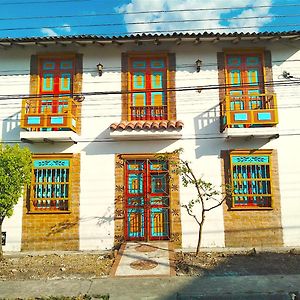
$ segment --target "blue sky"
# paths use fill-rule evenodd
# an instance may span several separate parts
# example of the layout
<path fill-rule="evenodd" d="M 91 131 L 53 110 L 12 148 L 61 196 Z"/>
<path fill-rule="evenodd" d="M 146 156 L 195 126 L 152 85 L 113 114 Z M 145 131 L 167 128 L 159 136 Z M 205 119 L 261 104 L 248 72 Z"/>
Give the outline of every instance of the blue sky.
<path fill-rule="evenodd" d="M 217 32 L 229 32 L 240 31 L 247 32 L 300 30 L 300 4 L 298 0 L 200 0 L 73 0 L 0 0 L 0 37 L 20 37 L 66 35 L 93 34 L 105 35 L 121 35 L 139 32 L 146 32 L 146 33 L 183 31 L 194 32 L 212 31 Z M 219 8 L 229 8 L 224 10 Z"/>

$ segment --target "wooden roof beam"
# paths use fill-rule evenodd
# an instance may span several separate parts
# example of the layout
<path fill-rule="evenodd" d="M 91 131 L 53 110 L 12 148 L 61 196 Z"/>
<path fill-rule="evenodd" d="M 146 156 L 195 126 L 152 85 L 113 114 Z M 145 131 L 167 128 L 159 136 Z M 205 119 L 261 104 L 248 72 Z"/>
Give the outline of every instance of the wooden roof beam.
<path fill-rule="evenodd" d="M 119 46 L 123 45 L 122 44 L 122 43 L 116 40 L 112 40 L 112 44 Z"/>
<path fill-rule="evenodd" d="M 255 37 L 255 38 L 251 40 L 251 42 L 256 43 L 260 41 L 260 38 L 259 37 Z"/>
<path fill-rule="evenodd" d="M 181 38 L 177 38 L 175 42 L 177 44 L 175 45 L 180 45 L 182 43 L 182 39 Z"/>
<path fill-rule="evenodd" d="M 211 44 L 215 44 L 218 43 L 220 39 L 219 38 L 218 36 L 217 38 L 216 38 L 210 42 L 213 43 Z"/>
<path fill-rule="evenodd" d="M 135 40 L 135 44 L 138 46 L 144 45 L 142 44 L 144 43 L 140 40 Z"/>
<path fill-rule="evenodd" d="M 154 38 L 156 39 L 153 41 L 154 44 L 158 46 L 159 44 L 160 46 L 161 42 L 158 38 Z"/>
<path fill-rule="evenodd" d="M 197 45 L 201 43 L 200 39 L 198 36 L 193 42 L 194 45 Z"/>
<path fill-rule="evenodd" d="M 289 38 L 290 41 L 295 41 L 300 40 L 300 36 L 295 36 L 297 37 Z"/>
<path fill-rule="evenodd" d="M 44 48 L 49 47 L 47 45 L 39 42 L 35 42 L 36 45 L 42 47 L 46 47 Z"/>
<path fill-rule="evenodd" d="M 278 41 L 282 38 L 280 36 L 276 36 L 278 37 L 274 37 L 269 40 L 272 42 Z"/>
<path fill-rule="evenodd" d="M 236 37 L 236 38 L 232 40 L 233 45 L 234 44 L 238 44 L 241 40 L 241 38 L 240 37 Z"/>
<path fill-rule="evenodd" d="M 99 42 L 101 41 L 95 41 L 93 42 L 95 45 L 102 46 L 102 47 L 106 44 Z"/>

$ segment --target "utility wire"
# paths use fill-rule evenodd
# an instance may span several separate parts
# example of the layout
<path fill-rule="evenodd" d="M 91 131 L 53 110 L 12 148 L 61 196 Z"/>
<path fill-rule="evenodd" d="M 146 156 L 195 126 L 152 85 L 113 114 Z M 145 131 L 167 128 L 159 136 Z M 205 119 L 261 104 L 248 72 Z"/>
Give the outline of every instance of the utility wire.
<path fill-rule="evenodd" d="M 226 27 L 210 27 L 200 28 L 184 29 L 160 30 L 154 30 L 140 31 L 136 31 L 118 32 L 110 33 L 110 35 L 126 35 L 130 34 L 159 33 L 168 33 L 176 31 L 177 32 L 192 32 L 214 30 L 243 29 L 247 29 L 256 28 L 259 26 L 230 26 Z M 12 31 L 29 30 L 54 29 L 77 28 L 90 28 L 106 26 L 113 26 L 113 24 L 82 24 L 80 25 L 62 25 L 52 26 L 30 27 L 20 27 L 0 28 L 0 31 Z M 295 23 L 291 24 L 278 24 L 264 25 L 264 28 L 289 27 L 299 27 L 300 25 L 299 23 Z M 151 22 L 142 22 L 140 23 L 131 23 L 134 24 L 146 25 Z M 179 23 L 184 23 L 186 20 L 175 21 Z M 100 35 L 107 35 L 107 33 L 97 33 Z M 127 24 L 119 23 L 120 27 Z"/>
<path fill-rule="evenodd" d="M 43 19 L 72 18 L 93 17 L 103 16 L 106 15 L 111 15 L 109 14 L 84 14 L 82 15 L 76 15 L 54 16 L 42 16 L 26 17 L 4 18 L 0 18 L 0 21 L 27 20 L 39 19 Z M 193 21 L 209 21 L 214 20 L 212 21 L 231 20 L 243 20 L 247 19 L 268 18 L 280 18 L 293 17 L 297 17 L 300 15 L 298 14 L 291 14 L 289 15 L 266 15 L 258 17 L 240 17 L 222 18 L 200 19 L 183 20 L 184 22 Z M 158 23 L 177 22 L 182 20 L 171 20 L 169 21 L 159 21 L 147 22 L 147 24 Z M 109 25 L 114 26 L 120 25 L 124 25 L 124 23 L 119 24 L 119 23 L 113 24 L 115 23 L 111 23 L 107 24 L 104 24 L 100 26 L 105 26 Z M 142 24 L 146 24 L 141 22 L 134 23 L 127 22 L 126 25 Z M 143 12 L 146 13 L 151 13 L 149 12 Z M 168 11 L 171 12 L 173 11 Z"/>
<path fill-rule="evenodd" d="M 97 14 L 100 16 L 124 15 L 146 14 L 153 13 L 171 13 L 181 12 L 204 11 L 216 11 L 223 10 L 246 9 L 260 8 L 289 7 L 296 7 L 300 6 L 300 4 L 296 4 L 278 3 L 279 4 L 265 5 L 255 5 L 227 7 L 205 8 L 199 8 L 181 9 L 159 10 L 138 11 L 134 12 L 129 12 L 125 11 L 123 12 L 105 13 Z M 45 4 L 69 2 L 89 2 L 94 0 L 47 0 L 47 2 L 36 1 L 24 2 L 9 2 L 1 3 L 0 5 L 13 5 L 36 4 Z M 67 17 L 70 15 L 62 16 L 57 16 L 61 18 Z M 94 16 L 92 14 L 86 16 Z M 81 15 L 77 15 L 80 17 Z M 156 1 L 162 1 L 158 0 Z"/>
<path fill-rule="evenodd" d="M 25 75 L 29 75 L 31 70 L 27 69 L 9 69 L 5 69 L 0 71 L 0 76 L 12 76 Z M 195 68 L 195 63 L 191 63 L 187 64 L 183 63 L 181 64 L 177 63 L 176 66 L 176 70 L 181 69 L 191 68 Z M 290 60 L 283 59 L 279 59 L 277 60 L 272 60 L 272 64 L 281 63 L 283 62 L 288 63 L 300 62 L 300 59 L 288 59 Z M 200 70 L 205 71 L 206 68 L 213 67 L 217 67 L 218 63 L 213 62 L 209 63 L 210 62 L 206 63 L 202 62 L 202 66 Z M 123 67 L 112 67 L 105 65 L 104 67 L 104 71 L 102 72 L 105 72 L 110 71 L 108 72 L 121 71 Z M 82 71 L 86 72 L 90 71 L 98 74 L 96 67 L 85 67 Z M 298 71 L 298 69 L 294 64 L 292 67 L 295 71 Z M 204 79 L 210 79 L 212 78 L 202 77 L 201 75 L 201 80 Z M 17 72 L 27 72 L 26 74 L 20 73 L 15 73 Z M 290 67 L 286 67 L 290 72 Z M 4 74 L 6 73 L 10 73 L 11 74 L 6 75 Z M 99 82 L 93 82 L 96 83 L 101 83 Z"/>
<path fill-rule="evenodd" d="M 221 18 L 199 19 L 194 19 L 174 20 L 158 21 L 136 22 L 126 22 L 126 26 L 130 25 L 161 24 L 167 24 L 193 22 L 219 21 L 226 21 L 230 20 L 232 21 L 239 20 L 262 19 L 269 18 L 267 19 L 280 18 L 299 17 L 300 15 L 300 14 L 296 14 L 292 15 L 287 15 L 263 16 L 241 17 Z M 101 24 L 93 24 L 71 25 L 64 25 L 50 26 L 32 27 L 28 27 L 6 28 L 0 29 L 1 30 L 18 30 L 22 29 L 26 30 L 33 29 L 40 29 L 45 28 L 49 29 L 77 27 L 107 27 L 124 26 L 124 23 L 103 23 Z M 252 27 L 256 27 L 258 26 L 254 26 Z"/>
<path fill-rule="evenodd" d="M 233 86 L 229 84 L 219 85 L 212 84 L 214 85 L 194 86 L 189 86 L 172 88 L 168 88 L 162 89 L 163 92 L 178 91 L 176 92 L 185 91 L 195 91 L 204 90 L 225 89 Z M 137 91 L 100 91 L 96 92 L 83 92 L 79 94 L 85 96 L 98 95 L 113 95 L 130 94 L 137 93 Z M 264 87 L 273 86 L 285 86 L 298 85 L 300 84 L 300 80 L 289 81 L 285 80 L 281 80 L 279 81 L 272 81 L 264 82 Z M 41 95 L 17 94 L 8 94 L 4 95 L 0 95 L 0 100 L 20 99 L 24 98 L 33 99 L 41 96 Z M 147 89 L 142 92 L 158 91 L 156 89 Z M 252 84 L 244 84 L 243 87 L 252 87 Z M 52 94 L 46 95 L 45 93 L 44 97 L 49 97 L 54 96 Z M 72 95 L 77 95 L 75 93 Z"/>

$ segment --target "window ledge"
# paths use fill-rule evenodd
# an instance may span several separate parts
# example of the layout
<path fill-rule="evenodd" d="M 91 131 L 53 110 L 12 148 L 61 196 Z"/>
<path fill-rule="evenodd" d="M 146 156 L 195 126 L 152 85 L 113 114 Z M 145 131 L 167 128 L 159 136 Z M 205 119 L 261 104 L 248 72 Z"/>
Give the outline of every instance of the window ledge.
<path fill-rule="evenodd" d="M 72 212 L 70 211 L 28 211 L 27 214 L 69 214 Z"/>
<path fill-rule="evenodd" d="M 249 210 L 253 211 L 254 210 L 269 210 L 267 211 L 273 210 L 273 207 L 231 207 L 233 208 L 228 208 L 228 211 L 240 211 L 245 210 L 249 211 Z"/>

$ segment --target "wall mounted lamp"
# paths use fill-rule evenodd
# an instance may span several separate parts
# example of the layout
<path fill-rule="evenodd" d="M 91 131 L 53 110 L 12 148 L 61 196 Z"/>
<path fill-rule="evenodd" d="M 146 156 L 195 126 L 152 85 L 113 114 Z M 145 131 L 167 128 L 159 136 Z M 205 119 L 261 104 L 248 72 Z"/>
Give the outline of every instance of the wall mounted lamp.
<path fill-rule="evenodd" d="M 97 68 L 99 76 L 102 76 L 103 70 L 103 65 L 100 63 L 98 63 L 97 66 Z"/>
<path fill-rule="evenodd" d="M 202 65 L 202 61 L 199 59 L 197 59 L 195 63 L 196 64 L 196 68 L 197 72 L 200 72 Z"/>

